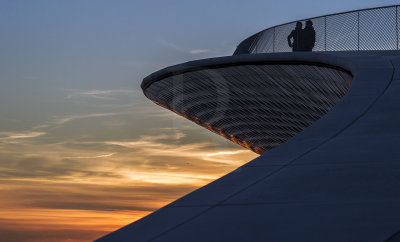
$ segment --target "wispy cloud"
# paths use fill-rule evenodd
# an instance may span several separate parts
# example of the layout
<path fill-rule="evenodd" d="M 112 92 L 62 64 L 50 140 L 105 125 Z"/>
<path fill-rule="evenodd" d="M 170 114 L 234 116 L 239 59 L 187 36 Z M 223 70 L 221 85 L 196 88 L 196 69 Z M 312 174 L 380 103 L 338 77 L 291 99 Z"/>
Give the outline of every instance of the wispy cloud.
<path fill-rule="evenodd" d="M 141 66 L 154 64 L 147 61 L 139 60 L 128 60 L 126 61 L 121 61 L 120 63 L 121 65 L 132 66 Z"/>
<path fill-rule="evenodd" d="M 23 132 L 0 132 L 0 142 L 8 142 L 17 140 L 35 138 L 41 136 L 46 135 L 46 132 L 40 132 L 27 131 Z"/>
<path fill-rule="evenodd" d="M 103 158 L 110 157 L 116 154 L 117 153 L 108 153 L 110 154 L 105 154 L 90 156 L 68 156 L 63 158 L 72 159 L 90 159 Z"/>
<path fill-rule="evenodd" d="M 185 51 L 183 47 L 182 49 L 182 47 L 178 45 L 165 40 L 159 40 L 159 42 L 163 45 L 172 49 L 184 52 Z"/>
<path fill-rule="evenodd" d="M 60 124 L 64 124 L 68 122 L 70 122 L 74 120 L 81 119 L 89 118 L 104 117 L 114 116 L 124 114 L 126 114 L 126 112 L 120 112 L 118 113 L 93 113 L 87 114 L 75 115 L 59 116 L 55 116 L 53 121 L 51 121 L 51 123 Z"/>
<path fill-rule="evenodd" d="M 148 136 L 142 136 L 138 139 L 130 141 L 108 141 L 102 142 L 102 144 L 109 145 L 113 145 L 122 147 L 127 148 L 141 149 L 142 150 L 149 149 L 153 149 L 157 150 L 163 150 L 168 153 L 171 152 L 179 152 L 175 149 L 179 147 L 183 150 L 191 149 L 190 148 L 193 144 L 181 145 L 165 144 L 167 143 L 171 143 L 182 138 L 186 136 L 183 132 L 177 132 L 172 134 L 163 134 Z M 197 148 L 203 144 L 195 144 L 193 148 Z M 151 154 L 155 154 L 153 151 Z"/>
<path fill-rule="evenodd" d="M 124 171 L 125 176 L 134 181 L 163 184 L 199 184 L 216 179 L 219 177 L 215 175 L 199 174 L 178 173 L 166 172 L 161 172 L 159 171 L 153 172 Z"/>
<path fill-rule="evenodd" d="M 249 158 L 249 152 L 240 147 L 232 149 L 215 148 L 215 144 L 208 142 L 197 142 L 185 143 L 175 142 L 187 136 L 183 132 L 172 129 L 164 129 L 167 131 L 174 131 L 171 133 L 166 133 L 158 135 L 146 136 L 142 136 L 136 140 L 128 141 L 106 141 L 102 144 L 109 145 L 118 146 L 135 150 L 145 154 L 146 157 L 180 157 L 189 160 L 193 160 L 194 157 L 199 160 L 215 163 L 234 165 L 238 164 Z"/>
<path fill-rule="evenodd" d="M 169 48 L 173 49 L 177 51 L 186 53 L 191 54 L 198 54 L 210 52 L 210 50 L 208 49 L 188 49 L 184 47 L 178 45 L 174 43 L 164 40 L 159 40 L 160 43 L 165 46 Z"/>
<path fill-rule="evenodd" d="M 192 54 L 198 54 L 210 52 L 210 50 L 206 49 L 192 49 L 194 50 L 189 50 L 189 53 Z"/>
<path fill-rule="evenodd" d="M 81 90 L 69 90 L 69 94 L 67 95 L 67 99 L 82 97 L 94 98 L 99 99 L 112 100 L 116 100 L 122 95 L 129 95 L 138 94 L 138 90 L 128 90 L 116 89 L 112 89 L 110 90 L 85 90 L 87 91 Z"/>
<path fill-rule="evenodd" d="M 32 138 L 40 136 L 47 134 L 43 132 L 32 132 L 28 131 L 26 132 L 0 132 L 0 136 L 6 136 L 3 138 L 10 139 L 15 139 L 28 138 Z"/>
<path fill-rule="evenodd" d="M 172 119 L 177 118 L 177 115 L 174 113 L 170 111 L 160 107 L 156 107 L 156 106 L 152 109 L 147 108 L 145 109 L 141 109 L 139 107 L 136 111 L 136 112 L 141 114 L 140 115 L 146 118 L 146 119 L 153 118 L 165 118 Z M 178 118 L 180 118 L 179 116 Z"/>

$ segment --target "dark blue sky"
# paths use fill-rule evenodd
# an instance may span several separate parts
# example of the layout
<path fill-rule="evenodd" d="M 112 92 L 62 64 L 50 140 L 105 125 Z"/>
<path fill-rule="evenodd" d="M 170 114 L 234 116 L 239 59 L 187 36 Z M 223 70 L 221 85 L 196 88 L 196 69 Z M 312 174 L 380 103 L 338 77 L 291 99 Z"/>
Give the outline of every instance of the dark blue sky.
<path fill-rule="evenodd" d="M 205 0 L 201 1 L 109 1 L 101 0 L 95 1 L 79 0 L 58 1 L 46 0 L 24 1 L 19 0 L 9 1 L 0 2 L 0 28 L 3 34 L 0 43 L 1 52 L 0 61 L 1 82 L 24 78 L 36 78 L 47 84 L 72 88 L 108 88 L 119 86 L 136 88 L 143 77 L 158 68 L 188 60 L 212 56 L 228 55 L 232 53 L 236 45 L 244 38 L 267 27 L 298 19 L 355 9 L 394 4 L 400 1 L 385 1 L 369 0 L 347 1 L 343 0 L 329 1 L 296 1 L 292 0 L 270 1 Z"/>

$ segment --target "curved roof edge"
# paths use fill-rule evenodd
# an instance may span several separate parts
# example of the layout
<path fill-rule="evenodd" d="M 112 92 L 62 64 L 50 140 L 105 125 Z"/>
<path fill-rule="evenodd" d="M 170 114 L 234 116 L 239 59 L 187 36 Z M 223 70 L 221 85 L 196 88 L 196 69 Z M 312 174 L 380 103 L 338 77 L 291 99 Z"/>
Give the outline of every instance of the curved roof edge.
<path fill-rule="evenodd" d="M 291 64 L 312 65 L 328 67 L 345 71 L 351 74 L 352 61 L 345 62 L 342 58 L 339 62 L 337 58 L 340 52 L 334 53 L 327 52 L 327 53 L 320 52 L 316 53 L 308 52 L 298 52 L 296 53 L 273 53 L 251 54 L 246 54 L 231 56 L 218 57 L 191 61 L 167 67 L 151 74 L 143 79 L 141 86 L 143 91 L 153 83 L 165 78 L 187 72 L 205 69 L 212 69 L 230 66 L 234 66 L 252 64 L 250 65 L 265 64 Z"/>

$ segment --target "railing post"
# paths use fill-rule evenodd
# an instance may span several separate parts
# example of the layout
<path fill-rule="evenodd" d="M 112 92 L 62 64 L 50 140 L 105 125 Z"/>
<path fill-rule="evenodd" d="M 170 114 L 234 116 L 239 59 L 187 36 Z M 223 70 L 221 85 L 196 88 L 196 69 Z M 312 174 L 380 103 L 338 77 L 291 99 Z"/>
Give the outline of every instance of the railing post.
<path fill-rule="evenodd" d="M 273 30 L 273 53 L 275 53 L 275 31 L 276 27 L 274 27 Z"/>
<path fill-rule="evenodd" d="M 327 24 L 326 17 L 327 19 L 326 15 L 324 18 L 324 28 L 325 34 L 324 32 L 325 38 L 324 36 L 325 41 L 324 46 L 324 50 L 327 51 L 326 45 L 327 39 L 327 31 L 326 22 Z"/>
<path fill-rule="evenodd" d="M 360 11 L 357 11 L 357 49 L 359 52 L 360 46 Z"/>
<path fill-rule="evenodd" d="M 396 14 L 395 16 L 396 26 L 395 24 L 396 28 L 396 48 L 398 51 L 399 47 L 399 41 L 398 26 L 398 6 L 396 6 L 396 12 L 395 10 Z"/>

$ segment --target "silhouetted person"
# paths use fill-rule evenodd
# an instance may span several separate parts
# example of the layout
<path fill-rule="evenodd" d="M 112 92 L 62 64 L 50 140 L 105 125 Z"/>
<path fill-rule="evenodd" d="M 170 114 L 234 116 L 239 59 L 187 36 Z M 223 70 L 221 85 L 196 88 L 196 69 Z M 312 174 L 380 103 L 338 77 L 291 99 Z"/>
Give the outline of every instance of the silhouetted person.
<path fill-rule="evenodd" d="M 300 51 L 301 51 L 301 45 L 300 47 L 302 36 L 302 31 L 303 33 L 302 27 L 302 23 L 297 21 L 295 29 L 289 34 L 287 38 L 289 47 L 291 47 L 293 51 L 293 52 Z M 291 40 L 293 37 L 293 43 Z"/>
<path fill-rule="evenodd" d="M 301 42 L 300 46 L 301 45 L 300 51 L 312 51 L 313 48 L 315 44 L 316 35 L 315 30 L 313 26 L 313 22 L 310 20 L 308 20 L 307 19 L 305 28 L 303 29 Z"/>

